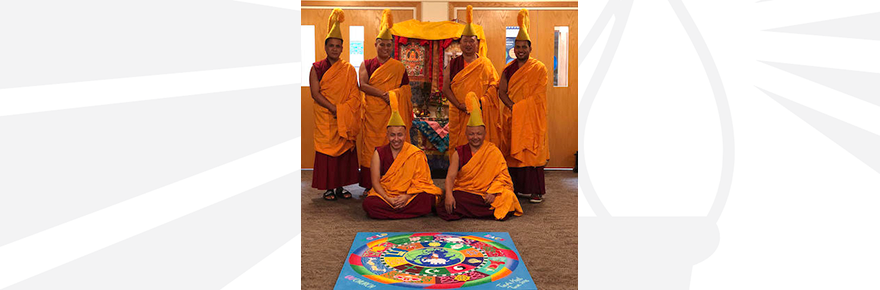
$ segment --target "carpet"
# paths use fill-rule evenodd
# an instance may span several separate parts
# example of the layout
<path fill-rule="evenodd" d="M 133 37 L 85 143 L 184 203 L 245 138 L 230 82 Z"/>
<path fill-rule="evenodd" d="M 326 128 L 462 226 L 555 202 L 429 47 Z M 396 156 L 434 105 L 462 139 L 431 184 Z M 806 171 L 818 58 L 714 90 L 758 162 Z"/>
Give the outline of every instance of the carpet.
<path fill-rule="evenodd" d="M 545 175 L 546 193 L 544 203 L 532 204 L 526 199 L 520 199 L 524 212 L 523 216 L 511 218 L 504 221 L 465 219 L 457 221 L 447 222 L 432 214 L 418 218 L 401 220 L 375 220 L 368 217 L 361 207 L 363 189 L 356 185 L 346 187 L 355 197 L 349 200 L 325 201 L 320 198 L 323 191 L 310 188 L 312 171 L 301 171 L 302 247 L 301 259 L 302 289 L 333 289 L 354 238 L 358 232 L 507 232 L 515 241 L 522 260 L 528 267 L 529 272 L 538 289 L 546 290 L 567 289 L 577 289 L 577 174 L 570 171 L 547 171 Z M 435 184 L 443 188 L 444 180 L 434 179 Z"/>

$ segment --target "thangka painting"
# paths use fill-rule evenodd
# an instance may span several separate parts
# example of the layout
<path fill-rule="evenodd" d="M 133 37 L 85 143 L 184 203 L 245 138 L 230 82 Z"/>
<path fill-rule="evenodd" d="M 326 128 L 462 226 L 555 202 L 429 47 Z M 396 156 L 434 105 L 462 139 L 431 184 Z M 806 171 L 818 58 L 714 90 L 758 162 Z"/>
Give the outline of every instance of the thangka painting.
<path fill-rule="evenodd" d="M 400 57 L 406 68 L 408 76 L 411 80 L 415 80 L 419 81 L 424 80 L 426 73 L 425 51 L 426 51 L 425 47 L 419 44 L 418 41 L 412 41 L 400 48 Z"/>
<path fill-rule="evenodd" d="M 421 233 L 381 232 L 361 232 L 356 235 L 334 289 L 441 289 L 464 288 L 475 290 L 484 289 L 519 289 L 524 290 L 537 289 L 522 259 L 508 233 L 504 232 L 425 232 Z"/>

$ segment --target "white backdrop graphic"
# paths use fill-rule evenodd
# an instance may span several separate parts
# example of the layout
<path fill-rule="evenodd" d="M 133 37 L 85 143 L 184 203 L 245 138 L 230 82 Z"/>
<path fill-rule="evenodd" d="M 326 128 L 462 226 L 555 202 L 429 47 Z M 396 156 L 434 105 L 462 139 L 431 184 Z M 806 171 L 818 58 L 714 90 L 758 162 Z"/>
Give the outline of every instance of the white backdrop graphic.
<path fill-rule="evenodd" d="M 880 216 L 880 68 L 880 1 L 793 1 L 602 0 L 579 3 L 579 191 L 578 279 L 580 289 L 879 289 L 880 238 L 875 222 Z M 296 289 L 300 274 L 300 227 L 299 203 L 300 125 L 299 93 L 302 68 L 299 38 L 299 2 L 268 0 L 218 1 L 194 0 L 170 1 L 0 1 L 0 272 L 0 289 Z"/>
<path fill-rule="evenodd" d="M 868 289 L 880 286 L 871 276 L 880 269 L 874 262 L 880 254 L 874 245 L 880 241 L 874 228 L 880 186 L 880 101 L 876 84 L 880 81 L 880 40 L 880 4 L 869 1 L 630 1 L 582 2 L 578 22 L 586 30 L 580 43 L 580 168 L 579 257 L 579 287 L 585 289 Z"/>

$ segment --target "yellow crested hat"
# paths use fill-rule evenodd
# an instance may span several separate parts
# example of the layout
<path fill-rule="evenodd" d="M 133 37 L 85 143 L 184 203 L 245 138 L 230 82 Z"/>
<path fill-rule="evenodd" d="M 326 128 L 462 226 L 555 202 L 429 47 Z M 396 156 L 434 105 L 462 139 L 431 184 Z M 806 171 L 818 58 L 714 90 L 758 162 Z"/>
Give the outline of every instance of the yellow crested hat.
<path fill-rule="evenodd" d="M 482 117 L 482 112 L 479 101 L 478 101 L 475 92 L 469 92 L 466 97 L 467 103 L 467 108 L 470 115 L 468 120 L 467 126 L 472 127 L 481 126 L 485 126 Z"/>
<path fill-rule="evenodd" d="M 391 116 L 386 127 L 396 126 L 400 126 L 407 127 L 402 117 L 399 112 L 398 102 L 398 98 L 396 93 L 392 91 L 388 91 L 391 110 Z"/>
<path fill-rule="evenodd" d="M 390 9 L 384 9 L 382 12 L 381 21 L 379 27 L 379 33 L 376 38 L 379 39 L 387 39 L 389 40 L 393 39 L 392 32 L 391 34 L 391 29 L 393 25 L 393 20 L 392 15 Z"/>
<path fill-rule="evenodd" d="M 473 21 L 473 9 L 472 5 L 468 5 L 466 9 L 466 23 L 462 31 L 461 36 L 477 36 L 477 32 L 474 26 Z"/>
<path fill-rule="evenodd" d="M 528 31 L 530 27 L 529 13 L 527 9 L 521 9 L 518 14 L 517 18 L 517 22 L 519 27 L 519 31 L 517 36 L 515 40 L 522 40 L 531 41 L 529 36 Z"/>
<path fill-rule="evenodd" d="M 341 29 L 341 23 L 344 22 L 344 14 L 341 8 L 334 8 L 331 12 L 328 21 L 328 33 L 324 40 L 331 38 L 335 38 L 343 40 L 343 37 Z"/>

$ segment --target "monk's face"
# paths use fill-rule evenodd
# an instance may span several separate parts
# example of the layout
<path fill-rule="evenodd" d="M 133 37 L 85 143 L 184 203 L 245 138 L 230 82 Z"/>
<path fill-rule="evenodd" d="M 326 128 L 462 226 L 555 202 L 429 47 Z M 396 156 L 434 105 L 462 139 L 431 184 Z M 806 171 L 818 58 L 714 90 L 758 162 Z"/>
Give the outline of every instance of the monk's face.
<path fill-rule="evenodd" d="M 389 58 L 393 51 L 393 44 L 392 40 L 384 39 L 376 39 L 376 45 L 375 43 L 377 54 L 377 56 L 382 59 L 386 59 Z"/>
<path fill-rule="evenodd" d="M 467 55 L 471 55 L 475 54 L 479 46 L 479 41 L 476 36 L 462 36 L 460 43 L 460 46 L 463 54 Z"/>
<path fill-rule="evenodd" d="M 405 132 L 406 128 L 401 126 L 392 126 L 387 128 L 387 135 L 390 145 L 393 150 L 400 150 L 402 147 L 405 140 Z"/>
<path fill-rule="evenodd" d="M 469 144 L 473 147 L 480 147 L 483 143 L 486 131 L 485 126 L 480 126 L 472 127 L 470 126 L 466 128 L 466 133 Z"/>
<path fill-rule="evenodd" d="M 338 60 L 342 52 L 343 47 L 342 46 L 342 40 L 334 38 L 327 39 L 325 46 L 325 51 L 329 59 L 334 60 Z"/>
<path fill-rule="evenodd" d="M 531 47 L 528 41 L 522 40 L 516 40 L 515 43 L 514 52 L 516 56 L 517 60 L 522 61 L 528 60 L 529 57 L 531 52 Z"/>

